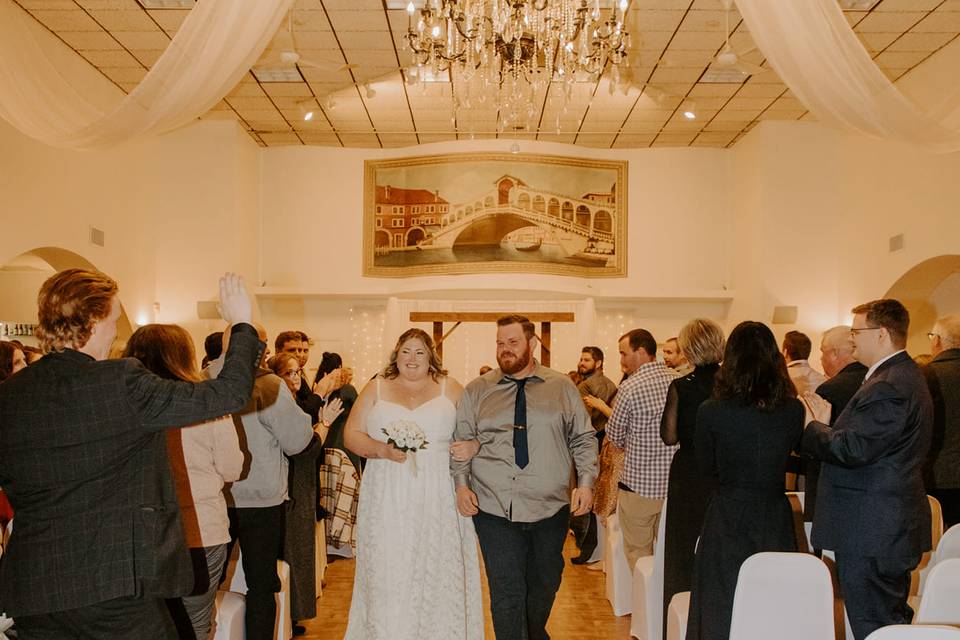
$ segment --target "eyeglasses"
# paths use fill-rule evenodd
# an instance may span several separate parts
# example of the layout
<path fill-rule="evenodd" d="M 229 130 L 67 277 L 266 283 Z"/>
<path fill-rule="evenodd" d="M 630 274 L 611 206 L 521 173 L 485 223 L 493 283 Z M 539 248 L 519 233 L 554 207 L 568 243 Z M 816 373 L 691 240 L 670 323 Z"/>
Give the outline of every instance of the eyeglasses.
<path fill-rule="evenodd" d="M 850 331 L 851 336 L 856 336 L 860 332 L 866 331 L 877 330 L 884 328 L 882 327 L 868 327 L 864 328 L 851 328 Z"/>

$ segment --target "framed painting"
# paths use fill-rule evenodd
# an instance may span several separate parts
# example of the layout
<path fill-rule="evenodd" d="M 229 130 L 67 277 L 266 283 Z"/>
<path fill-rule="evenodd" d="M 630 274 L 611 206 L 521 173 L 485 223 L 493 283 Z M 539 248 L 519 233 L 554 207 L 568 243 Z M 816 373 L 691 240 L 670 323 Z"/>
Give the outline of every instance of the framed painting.
<path fill-rule="evenodd" d="M 626 275 L 627 162 L 540 155 L 477 153 L 425 156 L 364 162 L 364 276 L 406 277 L 424 275 L 503 272 L 533 272 L 584 277 L 622 277 Z"/>

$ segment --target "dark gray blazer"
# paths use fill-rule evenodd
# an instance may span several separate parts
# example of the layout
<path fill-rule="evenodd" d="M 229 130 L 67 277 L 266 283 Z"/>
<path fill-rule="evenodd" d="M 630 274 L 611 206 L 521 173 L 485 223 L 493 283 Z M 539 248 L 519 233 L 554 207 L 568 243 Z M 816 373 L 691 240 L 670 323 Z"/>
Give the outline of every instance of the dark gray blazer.
<path fill-rule="evenodd" d="M 240 410 L 248 400 L 262 347 L 252 326 L 243 324 L 235 326 L 221 377 L 197 384 L 161 379 L 133 359 L 98 361 L 74 349 L 50 354 L 0 385 L 0 484 L 8 494 L 15 513 L 14 531 L 0 567 L 0 610 L 14 617 L 73 609 L 142 592 L 155 597 L 184 595 L 193 588 L 193 577 L 167 458 L 164 429 L 185 426 Z"/>
<path fill-rule="evenodd" d="M 960 489 L 960 349 L 949 349 L 941 352 L 923 369 L 934 402 L 934 424 L 933 439 L 928 462 L 927 489 Z"/>
<path fill-rule="evenodd" d="M 815 421 L 806 428 L 802 442 L 803 451 L 822 461 L 812 539 L 813 547 L 868 557 L 904 557 L 920 554 L 931 546 L 930 512 L 921 472 L 930 445 L 933 421 L 933 405 L 923 375 L 907 353 L 901 352 L 881 364 L 851 399 L 832 427 Z"/>

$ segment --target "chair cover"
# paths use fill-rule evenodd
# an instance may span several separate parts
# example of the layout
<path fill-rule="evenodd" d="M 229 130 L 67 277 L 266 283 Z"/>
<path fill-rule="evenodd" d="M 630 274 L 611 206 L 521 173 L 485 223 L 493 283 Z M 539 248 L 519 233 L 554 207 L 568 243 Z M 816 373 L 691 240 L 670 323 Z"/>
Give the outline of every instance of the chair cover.
<path fill-rule="evenodd" d="M 938 559 L 936 563 L 931 569 L 926 581 L 918 610 L 913 622 L 925 624 L 941 624 L 960 625 L 960 558 L 948 558 L 942 560 Z"/>
<path fill-rule="evenodd" d="M 216 597 L 216 611 L 214 640 L 244 640 L 245 600 L 244 595 L 228 591 L 218 591 Z"/>
<path fill-rule="evenodd" d="M 766 640 L 774 637 L 780 640 L 834 640 L 834 598 L 832 582 L 827 566 L 817 557 L 803 553 L 762 552 L 751 556 L 741 566 L 734 598 L 730 636 L 739 640 Z"/>
<path fill-rule="evenodd" d="M 667 640 L 684 640 L 686 636 L 687 623 L 690 601 L 690 592 L 686 591 L 677 593 L 673 596 L 669 605 L 667 615 Z"/>
<path fill-rule="evenodd" d="M 936 625 L 891 625 L 877 630 L 868 636 L 866 640 L 960 640 L 960 629 L 952 627 Z"/>

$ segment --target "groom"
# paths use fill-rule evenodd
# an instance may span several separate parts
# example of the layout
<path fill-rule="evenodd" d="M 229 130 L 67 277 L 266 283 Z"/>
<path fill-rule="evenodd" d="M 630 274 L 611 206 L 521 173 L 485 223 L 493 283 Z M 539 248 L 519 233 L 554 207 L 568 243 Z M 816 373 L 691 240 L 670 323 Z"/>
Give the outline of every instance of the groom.
<path fill-rule="evenodd" d="M 497 320 L 497 370 L 490 371 L 466 386 L 458 409 L 454 440 L 480 440 L 480 452 L 469 461 L 450 460 L 456 488 L 458 509 L 463 516 L 473 516 L 489 583 L 494 630 L 498 640 L 548 640 L 545 627 L 561 580 L 564 563 L 562 554 L 571 508 L 575 516 L 589 513 L 593 499 L 592 489 L 597 473 L 597 439 L 577 389 L 566 376 L 540 365 L 531 355 L 536 342 L 533 323 L 523 316 L 511 315 Z M 578 485 L 569 504 L 569 481 L 575 465 Z"/>

